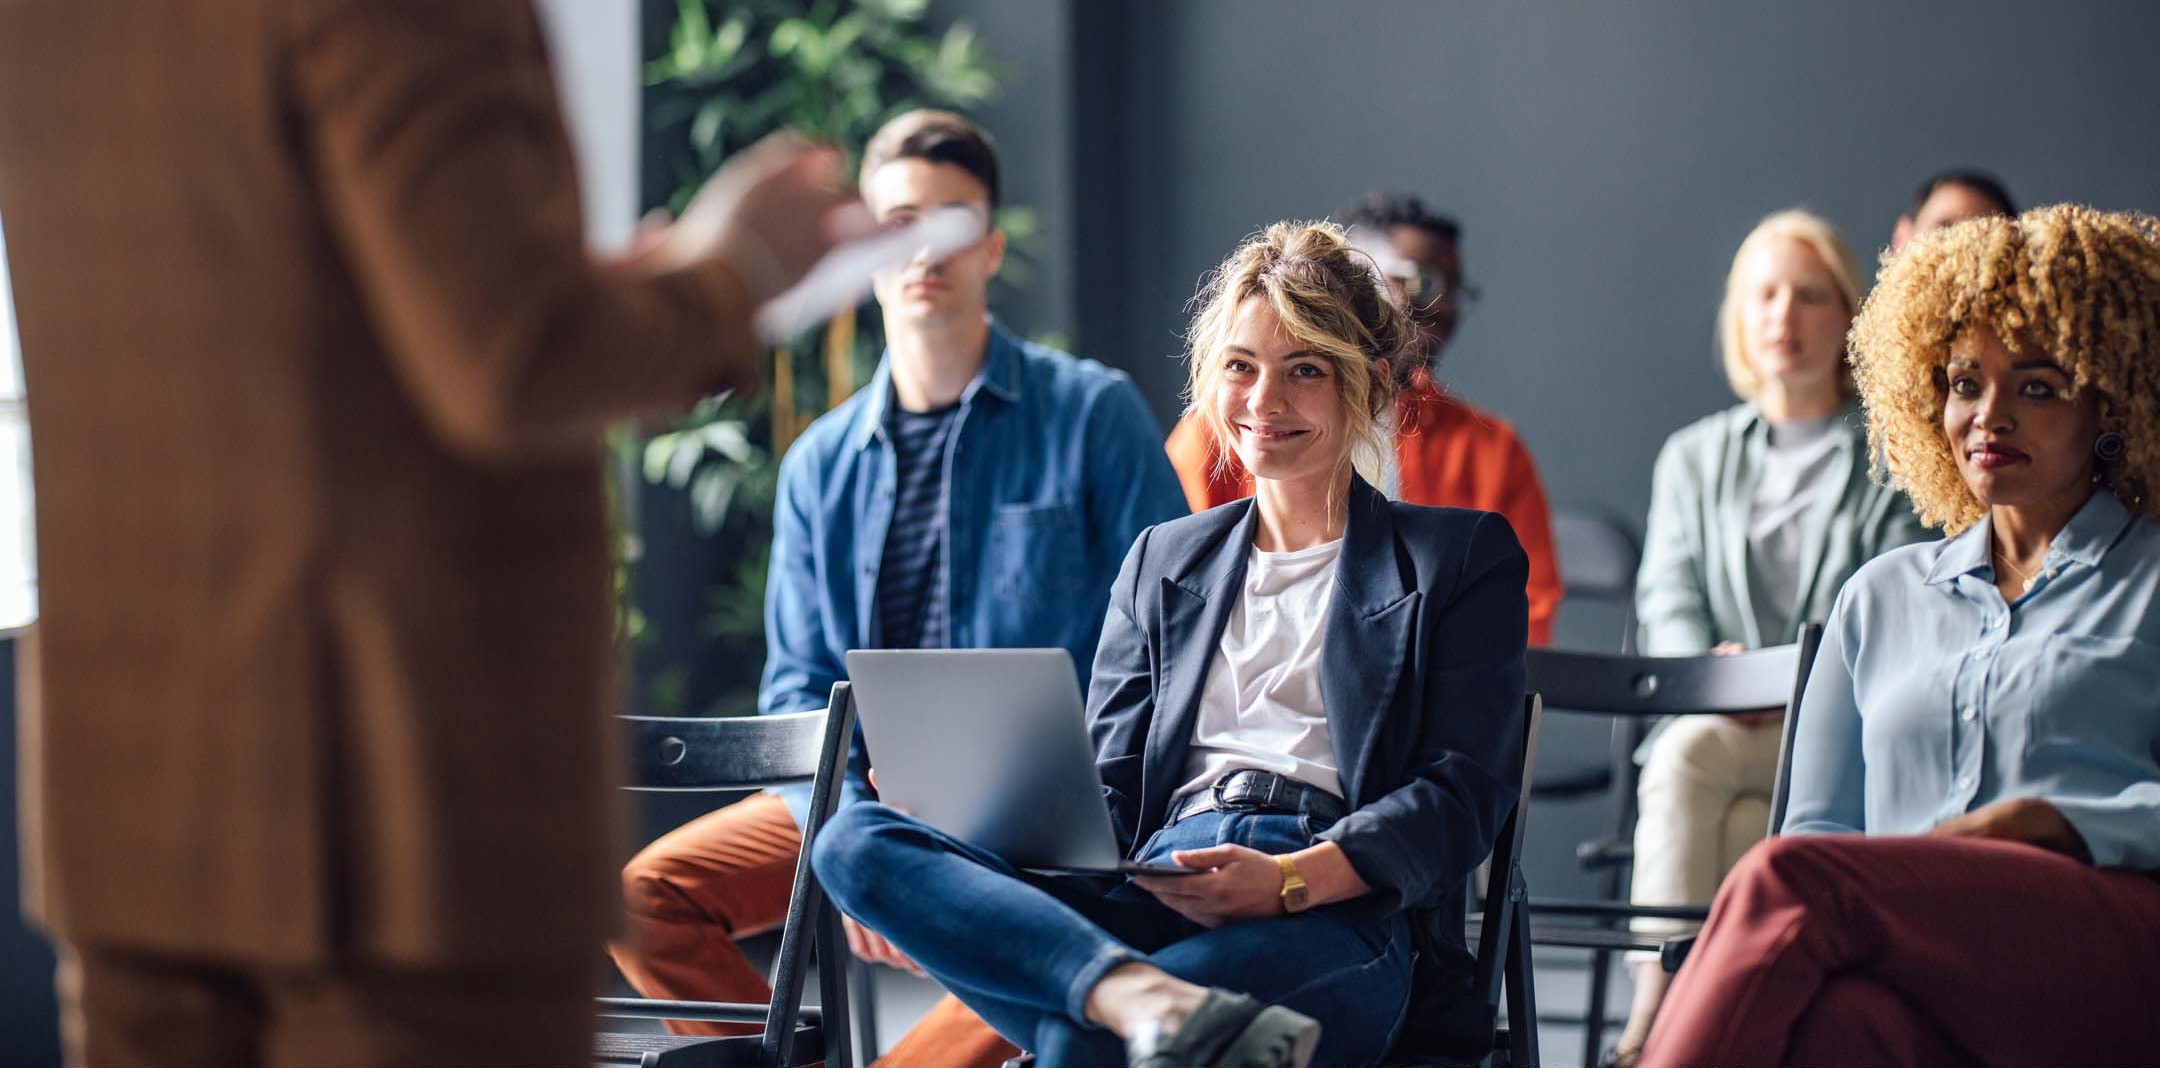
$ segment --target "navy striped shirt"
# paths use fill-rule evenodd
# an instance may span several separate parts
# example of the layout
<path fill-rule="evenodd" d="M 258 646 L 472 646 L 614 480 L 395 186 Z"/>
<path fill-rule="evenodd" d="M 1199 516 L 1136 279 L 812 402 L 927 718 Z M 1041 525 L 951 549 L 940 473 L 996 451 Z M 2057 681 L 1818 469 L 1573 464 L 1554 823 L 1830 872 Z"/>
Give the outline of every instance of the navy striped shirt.
<path fill-rule="evenodd" d="M 882 646 L 888 648 L 942 648 L 950 644 L 944 597 L 945 485 L 947 447 L 961 407 L 957 404 L 933 411 L 916 413 L 893 407 L 887 427 L 895 462 L 894 509 L 883 549 L 876 596 Z"/>

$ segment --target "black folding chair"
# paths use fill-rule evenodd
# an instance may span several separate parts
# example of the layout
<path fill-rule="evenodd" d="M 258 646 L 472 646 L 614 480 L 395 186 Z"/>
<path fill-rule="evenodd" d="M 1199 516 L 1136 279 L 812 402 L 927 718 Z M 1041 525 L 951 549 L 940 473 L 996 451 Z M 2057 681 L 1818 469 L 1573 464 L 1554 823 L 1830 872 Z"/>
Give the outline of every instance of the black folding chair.
<path fill-rule="evenodd" d="M 1576 502 L 1556 504 L 1552 510 L 1551 523 L 1556 557 L 1564 587 L 1562 614 L 1571 606 L 1600 605 L 1620 615 L 1617 633 L 1612 634 L 1621 653 L 1632 652 L 1635 638 L 1634 588 L 1642 548 L 1633 523 L 1603 506 Z"/>
<path fill-rule="evenodd" d="M 1619 615 L 1612 647 L 1592 635 L 1593 645 L 1579 645 L 1575 638 L 1587 628 L 1567 625 L 1555 638 L 1569 647 L 1632 653 L 1635 636 L 1634 591 L 1641 546 L 1632 523 L 1602 506 L 1579 503 L 1555 504 L 1551 522 L 1556 555 L 1564 587 L 1560 621 L 1565 625 L 1578 609 L 1599 608 L 1601 616 Z M 1533 796 L 1541 801 L 1574 801 L 1616 792 L 1632 795 L 1635 769 L 1630 756 L 1640 738 L 1630 720 L 1620 719 L 1610 724 L 1613 740 L 1608 761 L 1543 770 Z M 1600 891 L 1610 898 L 1617 890 L 1609 884 Z"/>
<path fill-rule="evenodd" d="M 1789 804 L 1790 780 L 1794 752 L 1793 745 L 1802 708 L 1802 701 L 1809 668 L 1804 666 L 1791 703 L 1782 725 L 1777 769 L 1771 798 L 1767 837 L 1776 837 L 1781 834 Z M 1820 628 L 1810 625 L 1800 638 L 1805 647 L 1804 662 L 1811 665 L 1820 642 Z"/>
<path fill-rule="evenodd" d="M 1543 693 L 1551 709 L 1618 717 L 1632 729 L 1614 732 L 1617 740 L 1639 737 L 1634 727 L 1668 715 L 1779 713 L 1797 707 L 1820 637 L 1820 626 L 1804 625 L 1795 644 L 1724 656 L 1640 657 L 1541 649 L 1530 649 L 1526 667 L 1530 687 Z M 1603 1045 L 1612 953 L 1638 951 L 1655 952 L 1666 971 L 1677 971 L 1693 941 L 1693 935 L 1667 937 L 1631 931 L 1615 925 L 1636 917 L 1700 921 L 1708 916 L 1702 906 L 1637 906 L 1620 899 L 1625 872 L 1631 864 L 1635 799 L 1631 788 L 1616 799 L 1618 812 L 1613 835 L 1580 845 L 1577 856 L 1588 866 L 1608 868 L 1606 899 L 1590 901 L 1530 899 L 1531 943 L 1591 950 L 1591 972 L 1584 1018 L 1584 1064 L 1594 1064 Z M 1632 753 L 1615 752 L 1615 760 L 1632 760 Z M 1543 923 L 1554 917 L 1571 918 L 1577 922 Z"/>
<path fill-rule="evenodd" d="M 1521 784 L 1516 805 L 1496 839 L 1487 868 L 1487 879 L 1477 911 L 1466 923 L 1466 938 L 1476 947 L 1472 997 L 1485 1006 L 1485 1018 L 1494 1022 L 1490 1049 L 1467 1063 L 1482 1068 L 1536 1068 L 1540 1061 L 1526 885 L 1520 866 L 1542 710 L 1540 695 L 1534 691 L 1526 695 L 1524 706 L 1526 735 Z M 1437 1062 L 1412 1058 L 1401 1062 L 1405 1068 L 1420 1068 Z M 1504 996 L 1506 1026 L 1497 1025 Z"/>
<path fill-rule="evenodd" d="M 831 1068 L 852 1068 L 845 961 L 849 956 L 838 915 L 811 873 L 809 848 L 837 807 L 839 787 L 856 719 L 849 683 L 834 685 L 827 710 L 780 715 L 708 718 L 622 717 L 631 727 L 635 791 L 733 791 L 810 783 L 813 795 L 774 969 L 772 1001 L 767 1005 L 618 998 L 600 998 L 601 1016 L 764 1024 L 763 1034 L 740 1036 L 684 1036 L 650 1033 L 602 1033 L 596 1036 L 595 1062 L 657 1068 L 800 1068 L 821 1062 Z M 820 1006 L 806 1007 L 801 1003 L 814 951 L 818 969 Z"/>

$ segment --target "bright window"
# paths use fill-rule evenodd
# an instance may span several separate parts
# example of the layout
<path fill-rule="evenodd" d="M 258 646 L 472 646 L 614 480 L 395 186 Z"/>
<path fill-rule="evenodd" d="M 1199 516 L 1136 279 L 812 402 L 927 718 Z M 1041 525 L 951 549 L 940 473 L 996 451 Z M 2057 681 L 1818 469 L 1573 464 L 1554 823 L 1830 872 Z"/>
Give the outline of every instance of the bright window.
<path fill-rule="evenodd" d="M 12 287 L 8 272 L 4 229 L 0 229 L 0 628 L 20 627 L 34 620 L 38 611 L 34 523 L 34 502 L 29 431 L 23 375 L 12 303 Z"/>

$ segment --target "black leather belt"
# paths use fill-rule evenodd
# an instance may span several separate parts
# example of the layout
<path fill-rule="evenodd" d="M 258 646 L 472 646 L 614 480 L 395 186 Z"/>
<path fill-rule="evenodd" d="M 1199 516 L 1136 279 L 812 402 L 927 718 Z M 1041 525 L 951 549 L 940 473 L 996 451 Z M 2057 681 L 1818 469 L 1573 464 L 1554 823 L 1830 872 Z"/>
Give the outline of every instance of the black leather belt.
<path fill-rule="evenodd" d="M 1166 824 L 1174 824 L 1188 817 L 1209 811 L 1238 812 L 1280 812 L 1312 815 L 1318 823 L 1337 823 L 1346 813 L 1344 802 L 1334 795 L 1315 787 L 1270 772 L 1247 769 L 1227 773 L 1216 780 L 1211 787 L 1188 794 L 1174 804 Z"/>

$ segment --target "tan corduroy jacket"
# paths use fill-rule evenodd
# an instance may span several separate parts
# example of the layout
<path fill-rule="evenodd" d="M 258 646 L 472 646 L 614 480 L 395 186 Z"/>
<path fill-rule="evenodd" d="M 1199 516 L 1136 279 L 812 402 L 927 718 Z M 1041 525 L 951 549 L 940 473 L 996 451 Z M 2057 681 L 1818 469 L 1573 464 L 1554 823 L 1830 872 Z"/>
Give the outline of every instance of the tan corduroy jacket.
<path fill-rule="evenodd" d="M 573 163 L 531 0 L 0 0 L 0 210 L 11 256 L 33 431 L 43 603 L 33 667 L 43 678 L 42 708 L 25 711 L 30 899 L 51 931 L 80 943 L 298 965 L 350 959 L 420 965 L 589 961 L 611 913 L 616 862 L 608 544 L 596 433 L 605 422 L 751 378 L 756 350 L 740 280 L 716 262 L 665 275 L 593 264 L 584 250 Z"/>

